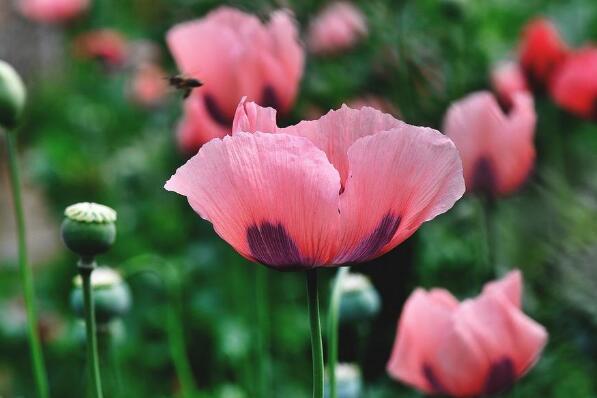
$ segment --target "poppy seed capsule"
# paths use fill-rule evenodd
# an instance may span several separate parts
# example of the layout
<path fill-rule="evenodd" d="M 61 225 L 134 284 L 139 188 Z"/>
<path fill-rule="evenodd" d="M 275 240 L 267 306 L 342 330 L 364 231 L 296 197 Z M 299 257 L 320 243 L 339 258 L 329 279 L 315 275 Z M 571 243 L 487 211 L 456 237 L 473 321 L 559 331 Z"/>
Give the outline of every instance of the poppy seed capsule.
<path fill-rule="evenodd" d="M 97 267 L 91 275 L 91 284 L 93 291 L 93 295 L 95 306 L 96 319 L 99 324 L 106 324 L 113 320 L 126 314 L 130 308 L 131 304 L 131 294 L 128 286 L 119 273 L 112 269 L 107 267 Z M 82 280 L 79 274 L 73 279 L 74 288 L 71 293 L 70 300 L 71 306 L 76 315 L 82 318 L 84 317 L 84 306 L 82 286 Z"/>
<path fill-rule="evenodd" d="M 353 273 L 348 273 L 343 279 L 340 286 L 341 292 L 339 319 L 341 323 L 348 323 L 371 319 L 380 311 L 380 298 L 378 293 L 370 281 L 365 275 Z"/>
<path fill-rule="evenodd" d="M 23 82 L 18 74 L 10 64 L 0 60 L 0 128 L 4 128 L 10 130 L 16 127 L 21 117 L 25 105 L 26 91 Z"/>
<path fill-rule="evenodd" d="M 65 218 L 62 224 L 62 237 L 65 244 L 69 249 L 80 256 L 84 259 L 90 259 L 109 250 L 116 238 L 116 229 L 115 222 L 118 214 L 112 209 L 106 206 L 94 203 L 82 202 L 67 207 L 65 211 Z"/>

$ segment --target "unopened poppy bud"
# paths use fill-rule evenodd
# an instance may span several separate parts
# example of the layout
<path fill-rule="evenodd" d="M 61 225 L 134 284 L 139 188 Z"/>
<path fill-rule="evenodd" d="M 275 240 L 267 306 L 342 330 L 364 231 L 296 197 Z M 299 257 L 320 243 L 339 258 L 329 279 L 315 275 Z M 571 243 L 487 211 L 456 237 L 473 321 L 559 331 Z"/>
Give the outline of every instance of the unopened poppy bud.
<path fill-rule="evenodd" d="M 131 304 L 131 298 L 130 289 L 119 273 L 110 268 L 101 266 L 95 269 L 91 275 L 91 284 L 95 306 L 96 321 L 100 324 L 106 324 L 113 320 L 126 314 L 130 308 Z M 74 288 L 71 293 L 70 300 L 71 306 L 76 315 L 82 318 L 84 317 L 84 305 L 81 276 L 77 275 L 74 279 Z"/>
<path fill-rule="evenodd" d="M 356 364 L 341 363 L 336 365 L 335 371 L 336 375 L 337 397 L 340 398 L 358 398 L 362 396 L 362 391 L 363 387 L 361 371 Z M 329 388 L 326 388 L 326 398 L 329 398 Z"/>
<path fill-rule="evenodd" d="M 65 218 L 62 224 L 62 237 L 65 244 L 69 249 L 85 259 L 90 259 L 109 250 L 116 238 L 116 229 L 115 222 L 118 214 L 112 209 L 106 206 L 94 203 L 82 202 L 67 207 L 65 211 Z"/>
<path fill-rule="evenodd" d="M 380 298 L 378 293 L 372 283 L 365 275 L 353 273 L 348 273 L 343 279 L 340 287 L 341 291 L 340 312 L 339 318 L 341 323 L 348 323 L 357 321 L 370 319 L 376 315 L 380 309 Z"/>
<path fill-rule="evenodd" d="M 18 74 L 10 64 L 0 60 L 0 128 L 4 128 L 9 130 L 15 128 L 21 117 L 25 105 L 26 93 L 24 83 Z"/>

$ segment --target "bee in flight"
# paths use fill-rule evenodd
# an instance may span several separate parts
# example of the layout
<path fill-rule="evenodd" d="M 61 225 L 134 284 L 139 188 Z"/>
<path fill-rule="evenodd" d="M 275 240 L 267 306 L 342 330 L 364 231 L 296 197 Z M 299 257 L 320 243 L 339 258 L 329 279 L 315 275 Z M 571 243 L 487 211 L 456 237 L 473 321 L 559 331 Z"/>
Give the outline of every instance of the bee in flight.
<path fill-rule="evenodd" d="M 203 85 L 201 81 L 195 78 L 191 78 L 183 75 L 175 75 L 166 77 L 170 86 L 178 90 L 184 91 L 183 97 L 184 99 L 188 98 L 191 93 L 193 89 L 197 88 Z"/>

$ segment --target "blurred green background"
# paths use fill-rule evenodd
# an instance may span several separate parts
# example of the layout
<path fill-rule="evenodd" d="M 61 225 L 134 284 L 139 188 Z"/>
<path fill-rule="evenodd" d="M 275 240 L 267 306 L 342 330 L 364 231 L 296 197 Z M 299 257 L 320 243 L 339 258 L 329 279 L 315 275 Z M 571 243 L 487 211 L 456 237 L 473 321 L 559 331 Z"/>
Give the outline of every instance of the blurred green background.
<path fill-rule="evenodd" d="M 111 206 L 119 212 L 117 244 L 100 262 L 123 271 L 132 290 L 133 305 L 102 350 L 107 397 L 174 397 L 179 390 L 168 346 L 164 319 L 172 310 L 159 275 L 176 270 L 189 356 L 197 384 L 207 397 L 257 397 L 257 267 L 243 259 L 217 237 L 209 224 L 193 214 L 183 197 L 162 190 L 164 182 L 185 159 L 176 146 L 174 131 L 183 103 L 175 92 L 160 106 L 145 108 L 131 101 L 126 88 L 132 74 L 126 69 L 107 72 L 100 64 L 71 57 L 71 40 L 80 33 L 95 28 L 114 28 L 131 40 L 149 40 L 161 47 L 163 67 L 172 74 L 177 72 L 164 43 L 164 33 L 176 23 L 199 17 L 223 2 L 264 17 L 281 6 L 292 8 L 304 32 L 309 20 L 326 2 L 318 1 L 96 0 L 87 16 L 64 27 L 39 27 L 12 12 L 10 1 L 0 4 L 1 26 L 17 25 L 12 35 L 0 39 L 0 56 L 23 72 L 30 93 L 25 122 L 18 132 L 23 167 L 31 202 L 27 204 L 42 332 L 53 397 L 83 397 L 86 384 L 84 334 L 68 303 L 77 259 L 60 246 L 58 227 L 64 207 L 79 201 L 94 201 Z M 536 139 L 538 158 L 532 179 L 519 193 L 498 203 L 495 216 L 497 263 L 502 271 L 517 267 L 525 274 L 525 312 L 547 327 L 551 337 L 539 364 L 504 397 L 597 397 L 597 339 L 597 124 L 576 118 L 555 107 L 548 98 L 536 97 L 538 120 Z M 375 0 L 353 2 L 366 14 L 370 35 L 350 51 L 331 57 L 308 56 L 297 104 L 286 125 L 363 96 L 378 96 L 390 102 L 405 122 L 438 128 L 449 103 L 475 90 L 489 88 L 489 68 L 498 61 L 514 57 L 521 29 L 530 18 L 541 15 L 551 18 L 574 47 L 597 39 L 597 3 L 593 0 L 552 1 L 474 0 Z M 360 363 L 365 381 L 364 397 L 417 397 L 422 395 L 387 378 L 385 370 L 403 301 L 416 286 L 447 288 L 460 298 L 477 294 L 483 283 L 494 278 L 494 270 L 483 265 L 483 244 L 477 199 L 466 196 L 448 213 L 423 226 L 411 239 L 381 258 L 353 269 L 368 274 L 382 296 L 381 314 L 358 330 L 343 326 L 340 342 L 340 361 Z M 310 395 L 311 375 L 310 346 L 303 275 L 267 270 L 270 328 L 267 344 L 271 352 L 271 397 L 305 397 Z M 6 172 L 2 172 L 0 199 L 0 251 L 0 395 L 4 397 L 35 396 L 21 309 L 18 274 L 11 244 L 13 237 Z M 333 270 L 323 270 L 322 292 L 325 305 Z"/>

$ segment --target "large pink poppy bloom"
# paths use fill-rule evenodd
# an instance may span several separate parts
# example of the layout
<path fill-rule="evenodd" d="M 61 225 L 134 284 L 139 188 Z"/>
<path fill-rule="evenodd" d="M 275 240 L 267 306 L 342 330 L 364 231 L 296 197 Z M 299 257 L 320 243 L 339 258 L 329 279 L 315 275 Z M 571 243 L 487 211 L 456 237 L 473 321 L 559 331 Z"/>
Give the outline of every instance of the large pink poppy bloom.
<path fill-rule="evenodd" d="M 444 133 L 454 141 L 462 159 L 467 192 L 478 192 L 492 196 L 507 195 L 518 189 L 527 179 L 533 168 L 535 156 L 535 150 L 533 141 L 536 121 L 533 98 L 530 94 L 521 92 L 514 94 L 512 107 L 509 113 L 504 113 L 491 93 L 487 92 L 476 92 L 451 105 L 446 114 L 443 125 Z"/>
<path fill-rule="evenodd" d="M 424 290 L 420 288 L 414 291 L 405 303 L 398 325 L 397 337 L 387 369 L 391 376 L 428 394 L 438 394 L 456 397 L 468 397 L 491 396 L 508 389 L 536 363 L 548 337 L 545 329 L 521 311 L 522 277 L 520 271 L 513 271 L 500 280 L 486 285 L 478 297 L 460 302 L 445 289 Z"/>
<path fill-rule="evenodd" d="M 365 261 L 384 254 L 414 233 L 421 224 L 450 209 L 465 191 L 460 159 L 453 143 L 439 132 L 429 128 L 411 126 L 372 108 L 351 109 L 345 106 L 314 121 L 305 121 L 287 128 L 276 127 L 276 110 L 242 102 L 238 107 L 233 127 L 233 135 L 210 141 L 171 177 L 164 188 L 186 196 L 190 204 L 199 215 L 213 224 L 216 232 L 246 258 L 282 270 L 293 270 Z"/>
<path fill-rule="evenodd" d="M 34 21 L 48 23 L 57 23 L 67 21 L 77 17 L 87 10 L 91 0 L 20 0 L 18 5 L 21 13 L 26 17 Z"/>
<path fill-rule="evenodd" d="M 493 89 L 497 95 L 499 102 L 504 108 L 509 110 L 512 107 L 514 94 L 521 92 L 525 92 L 529 91 L 524 73 L 517 62 L 507 61 L 498 64 L 492 69 L 490 77 Z"/>
<path fill-rule="evenodd" d="M 587 47 L 576 52 L 566 60 L 555 74 L 550 90 L 551 95 L 556 103 L 568 111 L 582 117 L 597 120 L 597 47 Z"/>
<path fill-rule="evenodd" d="M 339 52 L 350 48 L 356 44 L 359 40 L 367 34 L 367 26 L 365 17 L 359 9 L 350 3 L 346 2 L 335 2 L 323 9 L 311 22 L 309 26 L 307 43 L 309 48 L 313 53 L 320 54 L 330 54 Z"/>
<path fill-rule="evenodd" d="M 188 151 L 195 151 L 204 143 L 211 139 L 229 134 L 237 104 L 244 95 L 264 106 L 271 106 L 283 113 L 289 111 L 295 99 L 303 70 L 304 52 L 298 40 L 298 31 L 292 16 L 286 11 L 275 11 L 267 24 L 262 23 L 257 17 L 229 7 L 220 7 L 201 19 L 176 25 L 167 33 L 167 42 L 179 68 L 185 74 L 199 79 L 205 84 L 185 101 L 184 116 L 179 126 L 178 134 L 181 146 Z"/>

